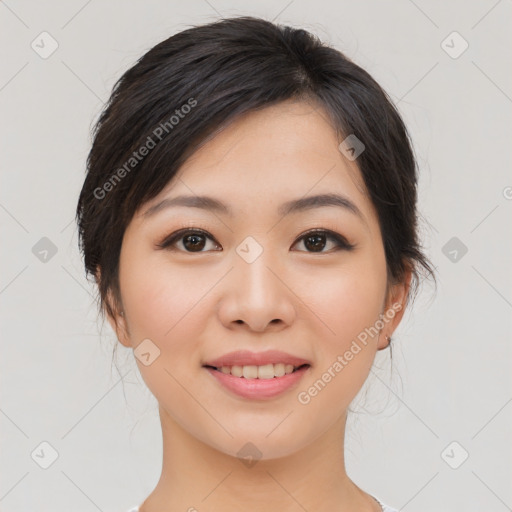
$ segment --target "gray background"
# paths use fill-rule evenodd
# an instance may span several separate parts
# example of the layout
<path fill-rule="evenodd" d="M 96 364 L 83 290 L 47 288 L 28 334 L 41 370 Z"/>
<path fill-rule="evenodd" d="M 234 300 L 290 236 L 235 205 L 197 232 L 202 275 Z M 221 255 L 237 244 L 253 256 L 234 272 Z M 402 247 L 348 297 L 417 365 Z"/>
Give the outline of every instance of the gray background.
<path fill-rule="evenodd" d="M 93 286 L 86 281 L 78 252 L 74 210 L 83 178 L 91 127 L 117 78 L 150 47 L 185 27 L 236 14 L 251 14 L 309 29 L 367 69 L 395 100 L 411 132 L 420 167 L 421 237 L 439 273 L 438 294 L 428 282 L 396 333 L 392 367 L 387 350 L 377 356 L 374 370 L 353 406 L 357 412 L 348 421 L 346 462 L 348 473 L 359 486 L 403 511 L 512 511 L 511 416 L 512 249 L 511 236 L 512 185 L 510 142 L 512 138 L 511 1 L 342 1 L 314 0 L 236 2 L 229 0 L 160 1 L 10 1 L 0 3 L 0 89 L 2 185 L 0 192 L 1 261 L 0 302 L 2 317 L 0 510 L 5 511 L 122 511 L 143 501 L 156 484 L 160 473 L 161 438 L 156 403 L 140 377 L 131 352 L 119 345 L 118 370 L 111 363 L 115 338 L 108 325 L 101 330 L 96 313 Z M 52 48 L 44 30 L 59 44 L 54 54 L 42 59 L 40 53 Z M 52 449 L 40 443 L 48 442 L 59 455 L 51 466 Z M 470 46 L 460 55 L 465 40 Z"/>

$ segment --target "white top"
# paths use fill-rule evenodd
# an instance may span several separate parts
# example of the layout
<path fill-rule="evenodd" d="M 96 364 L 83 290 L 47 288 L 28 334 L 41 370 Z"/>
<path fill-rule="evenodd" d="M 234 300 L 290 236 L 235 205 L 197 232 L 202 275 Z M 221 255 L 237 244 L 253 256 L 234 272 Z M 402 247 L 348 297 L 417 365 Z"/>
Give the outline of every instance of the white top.
<path fill-rule="evenodd" d="M 376 497 L 372 495 L 373 498 L 380 504 L 382 508 L 382 512 L 398 512 L 397 510 L 384 504 L 381 500 Z M 133 512 L 138 512 L 138 509 L 137 509 Z"/>
<path fill-rule="evenodd" d="M 380 504 L 382 508 L 382 512 L 398 512 L 397 510 L 386 505 L 379 499 L 374 496 L 373 496 L 376 501 Z M 128 510 L 127 512 L 139 512 L 139 507 L 137 506 Z"/>

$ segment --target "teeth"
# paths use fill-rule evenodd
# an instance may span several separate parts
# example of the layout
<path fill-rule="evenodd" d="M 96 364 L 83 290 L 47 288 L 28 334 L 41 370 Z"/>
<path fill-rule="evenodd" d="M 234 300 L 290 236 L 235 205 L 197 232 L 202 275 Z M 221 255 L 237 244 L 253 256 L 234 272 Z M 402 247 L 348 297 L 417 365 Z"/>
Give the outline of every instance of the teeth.
<path fill-rule="evenodd" d="M 294 371 L 295 367 L 289 364 L 278 363 L 280 364 L 270 364 L 259 366 L 252 365 L 242 366 L 221 366 L 220 371 L 225 374 L 230 374 L 236 377 L 243 377 L 247 379 L 271 379 L 275 377 L 281 377 Z"/>

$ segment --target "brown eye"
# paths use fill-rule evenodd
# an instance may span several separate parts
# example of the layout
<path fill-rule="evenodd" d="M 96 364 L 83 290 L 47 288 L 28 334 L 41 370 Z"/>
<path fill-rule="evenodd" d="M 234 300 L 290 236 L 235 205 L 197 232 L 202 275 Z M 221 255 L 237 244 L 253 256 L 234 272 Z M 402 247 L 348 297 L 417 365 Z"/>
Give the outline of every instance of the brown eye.
<path fill-rule="evenodd" d="M 206 231 L 195 229 L 187 229 L 174 232 L 156 246 L 171 251 L 176 251 L 194 253 L 208 252 L 210 250 L 222 250 L 210 234 Z M 355 246 L 351 244 L 342 236 L 334 232 L 327 230 L 320 230 L 316 229 L 309 232 L 301 236 L 294 245 L 303 242 L 306 252 L 315 253 L 320 253 L 333 252 L 344 249 L 348 251 L 352 250 Z M 213 247 L 208 247 L 208 240 L 212 243 Z"/>
<path fill-rule="evenodd" d="M 201 230 L 181 230 L 172 234 L 163 241 L 158 246 L 164 249 L 171 250 L 178 250 L 184 252 L 208 252 L 203 250 L 207 245 L 208 240 L 214 242 L 213 238 L 208 234 Z M 214 246 L 218 246 L 215 242 Z"/>
<path fill-rule="evenodd" d="M 308 252 L 314 252 L 318 253 L 325 252 L 333 252 L 331 251 L 324 251 L 325 247 L 328 246 L 328 240 L 334 241 L 334 251 L 343 249 L 348 250 L 352 250 L 355 246 L 351 244 L 343 237 L 331 231 L 323 230 L 315 230 L 307 233 L 300 238 L 296 243 L 301 242 L 302 241 Z"/>
<path fill-rule="evenodd" d="M 189 234 L 182 237 L 183 245 L 186 249 L 194 252 L 196 251 L 200 251 L 204 248 L 206 244 L 204 235 L 200 234 Z"/>

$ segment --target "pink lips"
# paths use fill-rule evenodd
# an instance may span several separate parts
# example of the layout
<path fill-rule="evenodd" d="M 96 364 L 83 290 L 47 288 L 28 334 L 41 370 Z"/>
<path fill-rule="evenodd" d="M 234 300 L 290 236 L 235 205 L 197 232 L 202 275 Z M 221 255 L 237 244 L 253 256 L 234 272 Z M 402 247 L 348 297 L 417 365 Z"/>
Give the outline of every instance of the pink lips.
<path fill-rule="evenodd" d="M 312 365 L 309 361 L 280 351 L 271 350 L 257 353 L 247 351 L 235 351 L 208 362 L 203 365 L 207 370 L 223 387 L 241 397 L 255 400 L 273 398 L 297 386 L 299 382 Z M 225 374 L 220 371 L 222 366 L 262 366 L 268 364 L 280 364 L 292 364 L 296 369 L 293 373 L 269 379 L 247 379 L 243 377 L 236 377 L 230 374 Z"/>
<path fill-rule="evenodd" d="M 251 399 L 267 399 L 272 398 L 296 386 L 303 376 L 311 368 L 308 366 L 304 366 L 292 373 L 270 379 L 247 379 L 243 377 L 236 377 L 229 374 L 225 374 L 218 370 L 211 368 L 207 368 L 207 371 L 222 385 L 230 391 L 244 398 Z"/>
<path fill-rule="evenodd" d="M 244 350 L 240 350 L 226 354 L 216 359 L 205 362 L 202 366 L 211 366 L 219 369 L 223 366 L 250 366 L 248 365 L 262 366 L 268 364 L 290 364 L 296 367 L 306 364 L 311 365 L 310 361 L 289 354 L 281 351 L 271 350 L 256 353 Z"/>

